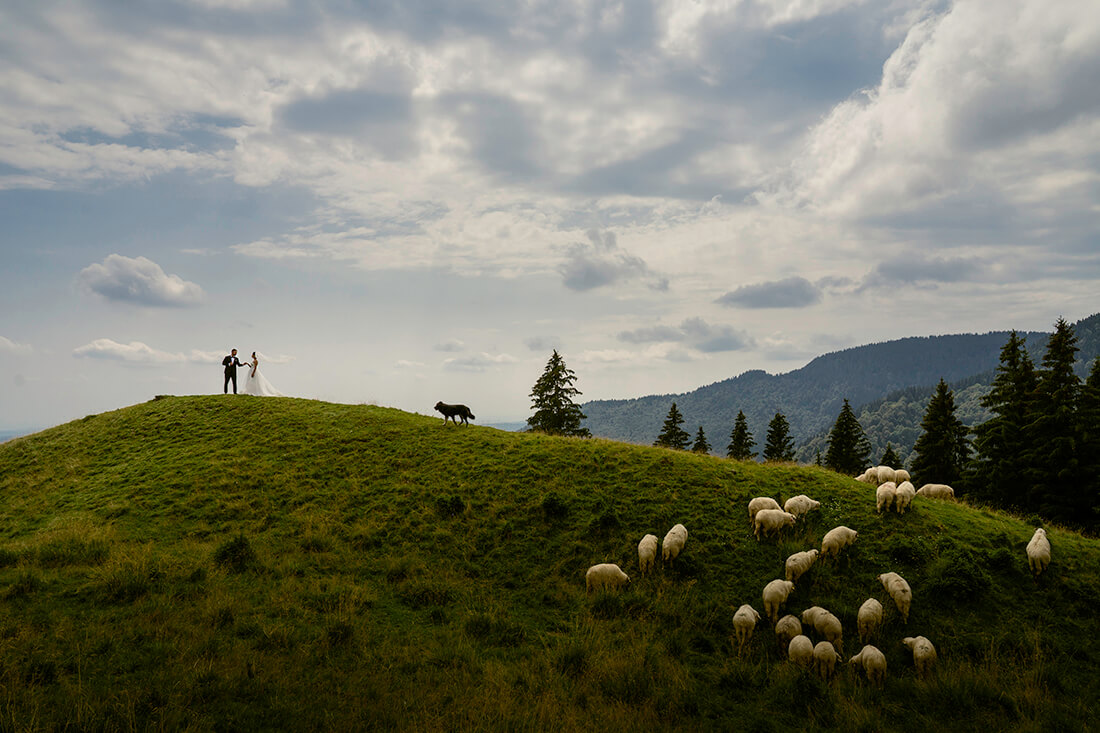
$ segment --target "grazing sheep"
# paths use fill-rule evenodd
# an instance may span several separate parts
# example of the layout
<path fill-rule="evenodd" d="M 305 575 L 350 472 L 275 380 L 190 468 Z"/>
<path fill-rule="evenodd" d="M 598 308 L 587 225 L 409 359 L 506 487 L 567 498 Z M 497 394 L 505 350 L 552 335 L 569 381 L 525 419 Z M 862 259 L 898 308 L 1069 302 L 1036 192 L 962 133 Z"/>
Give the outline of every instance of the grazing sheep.
<path fill-rule="evenodd" d="M 789 581 L 776 579 L 768 583 L 765 587 L 762 595 L 764 603 L 765 612 L 769 617 L 770 621 L 775 624 L 778 617 L 778 612 L 781 605 L 785 603 L 790 594 L 794 590 L 795 584 Z"/>
<path fill-rule="evenodd" d="M 770 497 L 756 497 L 749 501 L 748 506 L 748 515 L 751 523 L 754 521 L 757 513 L 762 510 L 766 509 L 779 510 L 781 508 L 777 501 Z"/>
<path fill-rule="evenodd" d="M 872 636 L 876 634 L 882 623 L 883 619 L 883 608 L 880 602 L 874 598 L 868 598 L 861 606 L 857 615 L 857 619 L 860 641 L 864 643 Z"/>
<path fill-rule="evenodd" d="M 658 538 L 652 534 L 647 534 L 641 540 L 638 545 L 638 554 L 640 573 L 644 575 L 653 569 L 658 547 Z"/>
<path fill-rule="evenodd" d="M 824 536 L 820 555 L 823 559 L 831 554 L 839 557 L 840 551 L 853 543 L 856 539 L 858 534 L 856 531 L 844 526 L 839 526 L 830 530 Z"/>
<path fill-rule="evenodd" d="M 839 618 L 822 607 L 814 606 L 803 611 L 801 619 L 804 624 L 809 624 L 819 634 L 823 636 L 838 648 L 842 650 L 842 626 Z"/>
<path fill-rule="evenodd" d="M 904 482 L 912 481 L 910 474 L 907 470 L 901 469 L 897 469 L 895 472 L 895 477 L 894 481 L 899 485 Z"/>
<path fill-rule="evenodd" d="M 916 493 L 914 485 L 908 481 L 903 481 L 898 486 L 895 493 L 895 510 L 900 514 L 905 513 L 909 508 Z"/>
<path fill-rule="evenodd" d="M 948 485 L 942 484 L 926 484 L 917 490 L 916 494 L 923 497 L 938 499 L 954 499 L 954 489 Z"/>
<path fill-rule="evenodd" d="M 876 468 L 876 473 L 879 485 L 886 482 L 896 482 L 896 470 L 890 467 L 881 465 Z"/>
<path fill-rule="evenodd" d="M 600 590 L 605 588 L 620 589 L 629 582 L 629 578 L 616 564 L 602 563 L 590 567 L 586 573 L 586 590 L 589 594 L 594 590 Z"/>
<path fill-rule="evenodd" d="M 758 540 L 761 538 L 761 530 L 763 530 L 765 536 L 781 531 L 785 527 L 795 525 L 796 519 L 794 515 L 783 511 L 782 509 L 766 509 L 758 511 L 754 522 L 754 534 Z"/>
<path fill-rule="evenodd" d="M 813 648 L 813 657 L 816 670 L 823 680 L 828 681 L 834 673 L 836 663 L 842 659 L 837 651 L 831 643 L 827 641 L 821 641 Z"/>
<path fill-rule="evenodd" d="M 798 618 L 792 614 L 788 614 L 777 621 L 775 625 L 775 630 L 777 638 L 782 646 L 787 646 L 792 639 L 802 634 L 802 626 Z"/>
<path fill-rule="evenodd" d="M 820 507 L 820 502 L 812 499 L 804 494 L 789 498 L 784 504 L 783 510 L 794 515 L 796 519 L 805 515 L 810 511 Z"/>
<path fill-rule="evenodd" d="M 884 507 L 888 512 L 895 502 L 896 492 L 896 483 L 889 481 L 880 485 L 876 491 L 876 512 L 881 514 Z"/>
<path fill-rule="evenodd" d="M 788 557 L 785 563 L 785 574 L 786 580 L 795 582 L 813 566 L 819 552 L 816 548 L 811 550 L 795 553 Z"/>
<path fill-rule="evenodd" d="M 877 477 L 877 467 L 870 467 L 854 479 L 863 483 L 873 484 L 877 486 L 879 483 Z"/>
<path fill-rule="evenodd" d="M 937 656 L 935 648 L 931 642 L 926 637 L 920 636 L 915 637 L 907 637 L 902 640 L 902 644 L 912 651 L 915 666 L 918 676 L 925 677 L 930 671 L 936 660 Z"/>
<path fill-rule="evenodd" d="M 806 635 L 797 635 L 791 639 L 788 645 L 788 658 L 791 662 L 807 668 L 811 666 L 813 662 L 814 647 L 812 642 Z"/>
<path fill-rule="evenodd" d="M 739 652 L 750 639 L 756 624 L 760 619 L 760 615 L 750 604 L 744 604 L 734 614 L 733 621 Z"/>
<path fill-rule="evenodd" d="M 1046 535 L 1046 531 L 1042 528 L 1037 528 L 1031 539 L 1026 547 L 1026 551 L 1030 569 L 1036 577 L 1047 568 L 1050 562 L 1051 556 L 1051 545 Z"/>
<path fill-rule="evenodd" d="M 866 645 L 858 654 L 849 659 L 849 663 L 862 668 L 871 683 L 881 687 L 885 679 L 886 671 L 886 659 L 884 654 L 876 647 L 872 645 Z"/>
<path fill-rule="evenodd" d="M 688 532 L 683 524 L 675 524 L 666 535 L 662 544 L 662 557 L 663 561 L 668 562 L 676 559 L 683 549 L 688 535 Z"/>
<path fill-rule="evenodd" d="M 893 600 L 898 610 L 902 615 L 904 624 L 906 624 L 912 600 L 912 593 L 909 584 L 898 574 L 894 572 L 889 572 L 878 575 L 878 579 Z"/>

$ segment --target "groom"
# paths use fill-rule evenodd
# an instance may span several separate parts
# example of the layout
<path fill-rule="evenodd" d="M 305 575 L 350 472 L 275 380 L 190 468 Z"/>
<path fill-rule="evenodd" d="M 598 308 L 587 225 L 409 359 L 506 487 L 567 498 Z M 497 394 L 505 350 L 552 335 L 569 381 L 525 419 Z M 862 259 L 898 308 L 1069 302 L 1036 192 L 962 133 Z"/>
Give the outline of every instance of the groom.
<path fill-rule="evenodd" d="M 237 377 L 236 368 L 246 366 L 241 363 L 237 357 L 237 349 L 231 349 L 231 354 L 225 357 L 222 362 L 224 369 L 224 373 L 225 379 L 223 387 L 224 393 L 228 394 L 228 385 L 232 380 L 233 388 L 233 393 L 237 395 Z"/>

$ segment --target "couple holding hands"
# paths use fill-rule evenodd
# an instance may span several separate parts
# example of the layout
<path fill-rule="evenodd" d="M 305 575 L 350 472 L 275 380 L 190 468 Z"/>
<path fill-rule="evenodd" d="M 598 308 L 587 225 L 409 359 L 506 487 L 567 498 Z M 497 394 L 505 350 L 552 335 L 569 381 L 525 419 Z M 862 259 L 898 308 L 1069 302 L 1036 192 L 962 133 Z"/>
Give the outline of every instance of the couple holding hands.
<path fill-rule="evenodd" d="M 237 368 L 248 368 L 249 372 L 245 379 L 243 393 L 258 396 L 284 396 L 273 387 L 258 370 L 259 360 L 255 351 L 251 353 L 252 362 L 242 363 L 237 356 L 238 351 L 234 347 L 229 355 L 224 358 L 222 362 L 224 369 L 224 381 L 223 392 L 227 394 L 230 381 L 233 386 L 233 393 L 237 395 Z"/>

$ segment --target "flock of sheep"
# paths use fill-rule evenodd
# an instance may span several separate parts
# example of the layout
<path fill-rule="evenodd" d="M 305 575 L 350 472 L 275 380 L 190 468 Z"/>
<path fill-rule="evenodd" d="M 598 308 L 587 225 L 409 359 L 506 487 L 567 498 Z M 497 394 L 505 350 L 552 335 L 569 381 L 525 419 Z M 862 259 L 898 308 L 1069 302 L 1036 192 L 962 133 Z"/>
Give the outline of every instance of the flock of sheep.
<path fill-rule="evenodd" d="M 794 553 L 785 561 L 785 578 L 772 580 L 764 587 L 762 596 L 764 612 L 773 626 L 778 642 L 786 647 L 789 661 L 807 668 L 812 667 L 825 680 L 832 678 L 843 651 L 843 627 L 838 617 L 818 605 L 802 611 L 801 618 L 789 614 L 779 618 L 779 613 L 801 577 L 820 559 L 835 557 L 857 540 L 858 532 L 846 526 L 837 526 L 824 535 L 821 548 Z M 907 471 L 876 465 L 855 478 L 859 481 L 876 485 L 876 512 L 893 510 L 904 514 L 915 496 L 937 499 L 954 499 L 954 489 L 944 484 L 926 484 L 916 491 Z M 782 532 L 821 504 L 804 494 L 788 499 L 782 507 L 772 497 L 755 497 L 748 502 L 748 514 L 757 540 Z M 876 646 L 865 642 L 879 633 L 885 613 L 882 604 L 872 596 L 862 604 L 857 615 L 858 633 L 863 649 L 847 661 L 862 670 L 871 684 L 882 686 L 886 674 L 886 657 Z M 885 572 L 877 578 L 901 615 L 903 623 L 907 623 L 913 595 L 909 583 L 896 572 Z M 622 588 L 630 579 L 617 564 L 604 563 L 590 567 L 586 574 L 587 591 Z M 915 670 L 919 676 L 927 676 L 936 660 L 936 648 L 925 636 L 904 637 L 901 642 L 912 653 Z M 1026 549 L 1030 569 L 1037 577 L 1050 563 L 1051 548 L 1044 529 L 1037 528 Z M 733 628 L 740 654 L 762 616 L 751 604 L 743 604 L 733 615 Z M 677 524 L 666 534 L 662 548 L 662 558 L 666 563 L 674 561 L 684 548 L 689 533 L 683 524 Z M 644 575 L 654 569 L 658 544 L 656 535 L 646 534 L 638 544 L 639 571 Z M 815 645 L 804 632 L 810 630 L 823 639 Z"/>

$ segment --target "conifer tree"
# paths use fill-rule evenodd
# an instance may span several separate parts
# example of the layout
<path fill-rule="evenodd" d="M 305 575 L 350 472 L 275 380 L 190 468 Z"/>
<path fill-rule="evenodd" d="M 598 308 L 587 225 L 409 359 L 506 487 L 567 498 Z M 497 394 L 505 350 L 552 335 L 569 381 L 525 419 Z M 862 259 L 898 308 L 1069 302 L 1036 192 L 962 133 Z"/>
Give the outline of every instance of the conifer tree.
<path fill-rule="evenodd" d="M 1092 511 L 1085 493 L 1079 466 L 1079 448 L 1082 437 L 1077 413 L 1081 384 L 1073 369 L 1077 347 L 1073 327 L 1060 317 L 1048 341 L 1039 373 L 1036 407 L 1036 419 L 1031 430 L 1032 443 L 1029 447 L 1031 489 L 1028 505 L 1046 517 L 1078 525 L 1086 512 Z"/>
<path fill-rule="evenodd" d="M 918 486 L 927 483 L 940 483 L 958 486 L 969 456 L 970 444 L 968 437 L 969 429 L 957 418 L 954 396 L 945 381 L 941 377 L 934 394 L 930 399 L 921 423 L 922 432 L 915 443 L 912 464 L 913 483 Z"/>
<path fill-rule="evenodd" d="M 1093 362 L 1089 373 L 1082 388 L 1078 408 L 1078 420 L 1081 432 L 1081 444 L 1080 451 L 1081 459 L 1080 468 L 1085 487 L 1084 503 L 1092 510 L 1086 512 L 1083 523 L 1095 529 L 1100 523 L 1100 355 Z"/>
<path fill-rule="evenodd" d="M 699 426 L 695 441 L 691 449 L 694 452 L 706 454 L 710 452 L 711 447 L 705 436 L 704 431 L 702 426 Z"/>
<path fill-rule="evenodd" d="M 750 460 L 758 454 L 751 449 L 757 444 L 748 429 L 747 420 L 743 412 L 739 410 L 730 438 L 730 442 L 727 448 L 727 456 L 732 459 L 741 460 Z"/>
<path fill-rule="evenodd" d="M 685 421 L 674 402 L 673 402 L 659 435 L 653 445 L 683 450 L 687 450 L 691 440 L 690 435 L 679 426 Z"/>
<path fill-rule="evenodd" d="M 566 366 L 564 361 L 555 348 L 543 372 L 535 384 L 530 395 L 533 399 L 532 403 L 535 413 L 527 421 L 530 430 L 558 435 L 590 437 L 591 433 L 587 428 L 581 427 L 581 423 L 586 417 L 572 398 L 583 394 L 573 386 L 576 379 L 575 373 Z"/>
<path fill-rule="evenodd" d="M 851 476 L 855 476 L 862 472 L 869 464 L 871 447 L 864 431 L 854 414 L 847 399 L 845 399 L 840 413 L 828 437 L 828 446 L 825 458 L 825 466 L 835 471 Z"/>
<path fill-rule="evenodd" d="M 897 468 L 902 468 L 902 462 L 890 442 L 888 442 L 883 454 L 878 465 L 882 465 Z"/>
<path fill-rule="evenodd" d="M 789 433 L 789 423 L 782 413 L 777 412 L 770 422 L 762 455 L 765 461 L 788 462 L 794 461 L 794 442 Z"/>

